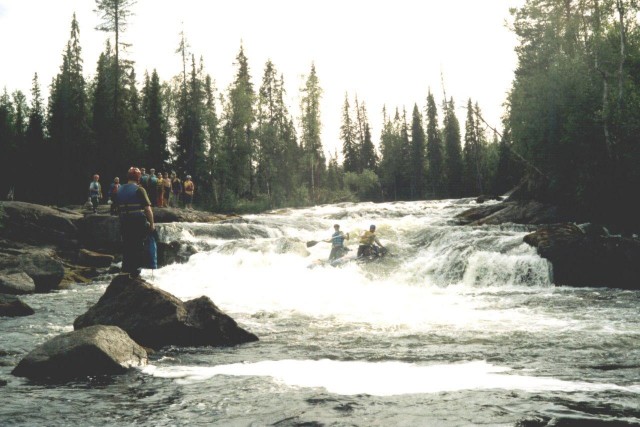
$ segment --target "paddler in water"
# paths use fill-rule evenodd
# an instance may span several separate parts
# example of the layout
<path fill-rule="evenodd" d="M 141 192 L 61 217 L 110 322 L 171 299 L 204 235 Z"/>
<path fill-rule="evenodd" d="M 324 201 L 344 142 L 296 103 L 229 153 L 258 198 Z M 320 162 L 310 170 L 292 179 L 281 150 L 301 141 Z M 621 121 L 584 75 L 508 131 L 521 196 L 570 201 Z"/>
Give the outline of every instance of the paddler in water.
<path fill-rule="evenodd" d="M 367 232 L 366 230 L 360 237 L 360 244 L 358 248 L 357 257 L 359 258 L 364 256 L 377 255 L 379 254 L 379 249 L 384 249 L 384 246 L 380 242 L 375 234 L 376 226 L 372 224 Z M 373 244 L 377 244 L 377 246 Z"/>
<path fill-rule="evenodd" d="M 334 224 L 334 232 L 331 238 L 326 241 L 332 243 L 331 251 L 329 257 L 329 261 L 341 258 L 348 250 L 344 245 L 344 241 L 349 239 L 349 233 L 346 234 L 340 230 L 339 224 Z"/>

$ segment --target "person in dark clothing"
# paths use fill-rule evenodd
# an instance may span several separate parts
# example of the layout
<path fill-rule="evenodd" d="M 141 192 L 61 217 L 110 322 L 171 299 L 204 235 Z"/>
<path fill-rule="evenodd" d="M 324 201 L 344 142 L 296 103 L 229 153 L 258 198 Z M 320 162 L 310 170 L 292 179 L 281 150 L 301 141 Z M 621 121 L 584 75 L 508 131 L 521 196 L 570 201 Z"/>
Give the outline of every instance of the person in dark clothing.
<path fill-rule="evenodd" d="M 146 189 L 147 193 L 153 207 L 157 206 L 156 205 L 157 199 L 157 195 L 158 179 L 155 172 L 155 168 L 151 168 Z"/>
<path fill-rule="evenodd" d="M 128 273 L 133 277 L 138 277 L 144 264 L 144 241 L 149 234 L 155 230 L 153 214 L 147 192 L 139 184 L 142 172 L 137 168 L 131 167 L 127 174 L 128 183 L 120 186 L 117 195 L 117 204 L 120 214 L 120 224 L 123 243 L 123 253 L 122 272 Z"/>
<path fill-rule="evenodd" d="M 121 185 L 119 179 L 119 177 L 115 177 L 113 182 L 110 187 L 109 192 L 110 214 L 113 215 L 117 215 L 117 194 L 119 189 Z"/>

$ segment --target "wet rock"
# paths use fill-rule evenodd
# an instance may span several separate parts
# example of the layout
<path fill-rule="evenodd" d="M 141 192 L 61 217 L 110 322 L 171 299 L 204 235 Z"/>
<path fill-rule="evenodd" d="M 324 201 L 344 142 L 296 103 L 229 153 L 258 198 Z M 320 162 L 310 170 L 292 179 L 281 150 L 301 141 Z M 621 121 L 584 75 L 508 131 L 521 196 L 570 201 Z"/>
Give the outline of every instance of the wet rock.
<path fill-rule="evenodd" d="M 123 329 L 140 345 L 156 349 L 167 345 L 188 346 L 224 346 L 233 345 L 259 340 L 255 335 L 239 327 L 233 319 L 219 310 L 209 298 L 203 297 L 184 303 L 173 295 L 159 289 L 140 279 L 132 279 L 128 274 L 120 274 L 114 278 L 99 301 L 84 314 L 78 317 L 74 323 L 74 328 L 79 329 L 98 324 L 115 325 Z"/>
<path fill-rule="evenodd" d="M 190 222 L 209 223 L 218 222 L 230 218 L 235 218 L 232 216 L 217 214 L 203 211 L 172 208 L 153 208 L 154 220 L 157 223 L 184 222 Z"/>
<path fill-rule="evenodd" d="M 106 268 L 110 267 L 114 260 L 114 255 L 103 254 L 85 249 L 80 249 L 78 256 L 78 263 L 83 266 L 89 267 L 102 268 Z"/>
<path fill-rule="evenodd" d="M 65 247 L 77 247 L 78 228 L 75 222 L 82 218 L 82 214 L 24 202 L 6 201 L 1 203 L 2 208 L 0 222 L 4 225 L 0 230 L 0 236 L 16 241 L 34 244 L 53 244 Z"/>
<path fill-rule="evenodd" d="M 526 224 L 549 224 L 561 222 L 567 219 L 556 206 L 547 205 L 536 201 L 527 201 L 525 202 L 504 202 L 470 209 L 457 215 L 456 219 L 460 224 L 476 226 L 481 225 L 496 225 L 505 223 Z"/>
<path fill-rule="evenodd" d="M 35 284 L 32 278 L 20 270 L 19 272 L 7 273 L 0 272 L 0 293 L 11 294 L 15 295 L 30 294 L 35 292 L 36 288 Z"/>
<path fill-rule="evenodd" d="M 106 252 L 119 251 L 122 244 L 119 219 L 117 216 L 103 215 L 87 215 L 78 222 L 80 242 L 84 247 L 94 251 L 104 251 Z"/>
<path fill-rule="evenodd" d="M 89 376 L 100 375 L 120 374 L 133 367 L 147 365 L 147 352 L 137 344 L 120 328 L 113 326 L 96 325 L 91 327 L 63 334 L 53 338 L 32 351 L 23 359 L 19 363 L 12 372 L 13 375 L 32 379 L 47 380 L 65 380 Z"/>
<path fill-rule="evenodd" d="M 557 285 L 611 287 L 629 289 L 640 289 L 640 240 L 636 239 L 617 236 L 609 236 L 602 227 L 591 226 L 585 229 L 588 233 L 576 225 L 568 223 L 560 223 L 541 227 L 535 232 L 525 236 L 524 241 L 532 246 L 536 247 L 539 254 L 550 261 L 553 265 L 554 281 Z"/>
<path fill-rule="evenodd" d="M 168 265 L 176 263 L 186 263 L 189 259 L 190 256 L 198 252 L 198 251 L 193 245 L 187 244 L 181 244 L 180 242 L 174 241 L 168 243 L 157 241 L 157 246 L 158 252 L 157 259 L 159 268 Z"/>
<path fill-rule="evenodd" d="M 5 380 L 0 379 L 0 387 L 3 387 L 7 385 L 7 381 Z"/>
<path fill-rule="evenodd" d="M 43 249 L 31 248 L 29 249 L 0 249 L 0 272 L 10 273 L 23 272 L 27 274 L 34 282 L 37 292 L 47 292 L 58 288 L 64 276 L 64 269 L 63 265 L 55 256 L 55 252 L 50 249 Z"/>
<path fill-rule="evenodd" d="M 27 316 L 34 314 L 34 310 L 18 298 L 12 295 L 0 294 L 0 316 L 10 317 L 14 317 Z"/>

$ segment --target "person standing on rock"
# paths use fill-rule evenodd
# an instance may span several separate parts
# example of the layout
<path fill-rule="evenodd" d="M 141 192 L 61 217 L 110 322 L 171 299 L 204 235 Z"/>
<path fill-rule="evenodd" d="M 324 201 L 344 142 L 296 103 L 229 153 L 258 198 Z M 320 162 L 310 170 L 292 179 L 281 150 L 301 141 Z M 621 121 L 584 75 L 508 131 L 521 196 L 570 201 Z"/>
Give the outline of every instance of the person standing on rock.
<path fill-rule="evenodd" d="M 120 225 L 123 243 L 123 253 L 122 272 L 128 273 L 133 277 L 138 277 L 145 262 L 144 249 L 144 242 L 148 235 L 155 230 L 153 212 L 146 190 L 140 185 L 141 171 L 135 167 L 131 167 L 127 174 L 128 182 L 120 187 L 117 196 L 117 203 L 120 214 Z"/>
<path fill-rule="evenodd" d="M 99 175 L 94 173 L 93 179 L 89 187 L 89 196 L 92 206 L 94 215 L 97 211 L 97 208 L 99 204 L 99 201 L 102 197 L 102 191 L 101 186 L 99 182 Z"/>
<path fill-rule="evenodd" d="M 110 214 L 113 215 L 117 215 L 117 194 L 119 189 L 121 185 L 120 182 L 119 177 L 115 177 L 113 182 L 110 187 L 109 193 L 110 205 Z"/>
<path fill-rule="evenodd" d="M 186 209 L 193 210 L 193 200 L 195 187 L 191 176 L 187 174 L 184 184 L 184 201 Z"/>
<path fill-rule="evenodd" d="M 155 172 L 155 168 L 151 168 L 150 171 L 147 185 L 146 189 L 150 200 L 153 208 L 156 206 L 157 199 L 157 195 L 158 179 Z"/>

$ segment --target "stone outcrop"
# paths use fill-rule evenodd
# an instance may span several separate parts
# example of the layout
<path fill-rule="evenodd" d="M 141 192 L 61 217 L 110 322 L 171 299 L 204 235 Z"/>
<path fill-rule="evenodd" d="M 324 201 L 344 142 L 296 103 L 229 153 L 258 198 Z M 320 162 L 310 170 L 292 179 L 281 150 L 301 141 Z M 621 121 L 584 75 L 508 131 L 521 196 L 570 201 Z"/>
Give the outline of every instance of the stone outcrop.
<path fill-rule="evenodd" d="M 0 272 L 0 293 L 17 295 L 30 294 L 36 292 L 36 287 L 32 278 L 22 271 L 12 273 L 8 272 Z"/>
<path fill-rule="evenodd" d="M 513 201 L 509 201 L 488 205 L 484 205 L 470 209 L 457 215 L 455 218 L 461 225 L 496 225 L 505 223 L 528 224 L 546 224 L 562 222 L 568 220 L 557 207 L 545 204 L 535 201 L 519 202 Z"/>
<path fill-rule="evenodd" d="M 0 316 L 11 317 L 26 316 L 34 314 L 34 310 L 18 298 L 12 295 L 0 294 Z"/>
<path fill-rule="evenodd" d="M 29 353 L 23 358 L 12 372 L 13 375 L 38 380 L 49 380 L 60 381 L 88 376 L 118 374 L 122 373 L 133 367 L 147 365 L 147 352 L 137 344 L 120 328 L 113 326 L 96 325 L 91 327 L 59 335 L 41 345 Z"/>
<path fill-rule="evenodd" d="M 568 223 L 541 226 L 537 231 L 525 236 L 524 241 L 537 248 L 538 254 L 552 262 L 554 275 L 554 281 L 557 285 L 580 286 L 611 287 L 629 289 L 640 289 L 640 240 L 616 236 L 609 236 L 602 227 L 581 227 Z"/>
<path fill-rule="evenodd" d="M 98 324 L 118 326 L 124 330 L 140 345 L 156 349 L 167 345 L 188 346 L 229 346 L 259 340 L 255 335 L 239 327 L 233 319 L 218 309 L 208 297 L 202 297 L 191 301 L 183 302 L 174 296 L 151 285 L 140 279 L 133 279 L 124 273 L 115 277 L 99 301 L 84 314 L 78 317 L 74 323 L 74 328 L 79 329 Z"/>
<path fill-rule="evenodd" d="M 6 201 L 1 203 L 0 236 L 19 242 L 39 245 L 44 244 L 51 244 L 63 247 L 77 247 L 78 229 L 76 222 L 82 218 L 82 214 L 60 209 L 17 201 Z"/>
<path fill-rule="evenodd" d="M 37 292 L 46 292 L 57 289 L 63 278 L 65 273 L 63 265 L 55 256 L 55 250 L 46 248 L 41 249 L 32 247 L 24 248 L 0 248 L 0 271 L 4 274 L 13 274 L 22 272 L 29 276 L 33 281 Z"/>

